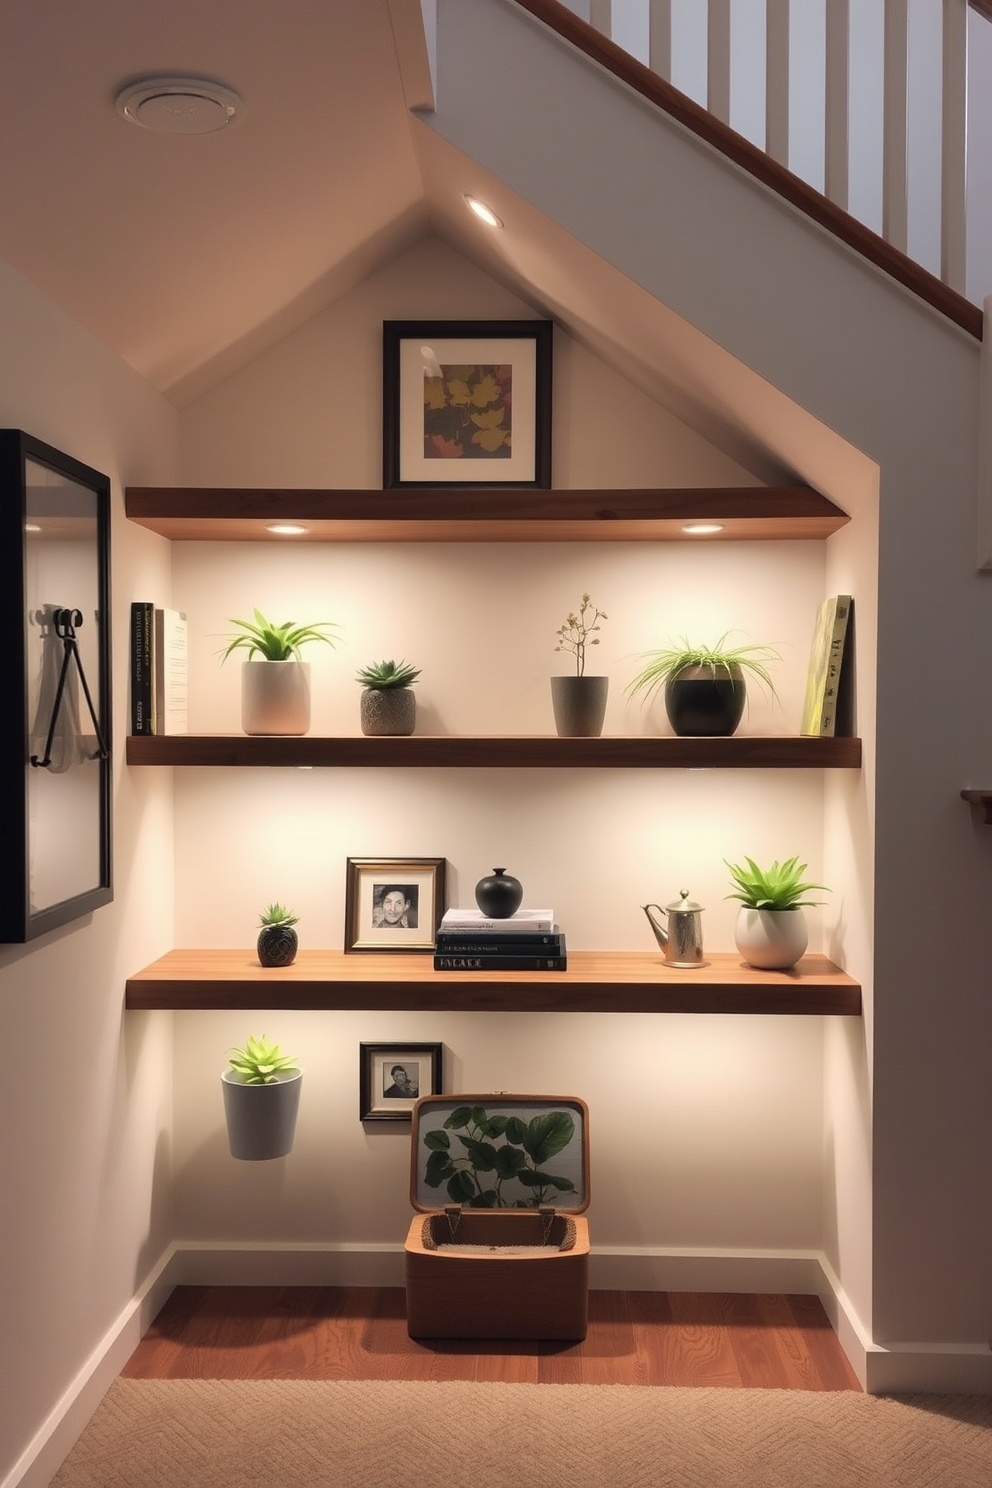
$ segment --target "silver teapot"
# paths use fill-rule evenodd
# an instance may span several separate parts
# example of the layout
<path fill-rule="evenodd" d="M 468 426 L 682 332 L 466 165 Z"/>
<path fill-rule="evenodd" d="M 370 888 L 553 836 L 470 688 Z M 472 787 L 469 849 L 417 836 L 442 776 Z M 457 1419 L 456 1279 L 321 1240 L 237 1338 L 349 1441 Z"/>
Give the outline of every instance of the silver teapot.
<path fill-rule="evenodd" d="M 689 890 L 681 890 L 679 902 L 670 904 L 664 909 L 653 903 L 641 906 L 648 919 L 659 945 L 664 953 L 665 964 L 677 968 L 690 969 L 704 966 L 701 923 L 702 906 L 689 899 Z M 652 910 L 667 917 L 668 925 L 667 929 L 657 920 Z"/>

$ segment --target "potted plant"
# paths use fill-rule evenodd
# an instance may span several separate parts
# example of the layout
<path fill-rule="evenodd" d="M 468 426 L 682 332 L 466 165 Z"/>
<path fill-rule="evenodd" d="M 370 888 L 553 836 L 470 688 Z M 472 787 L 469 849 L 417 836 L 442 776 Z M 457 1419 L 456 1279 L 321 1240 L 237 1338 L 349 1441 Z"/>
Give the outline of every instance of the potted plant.
<path fill-rule="evenodd" d="M 228 1050 L 230 1068 L 222 1072 L 221 1079 L 230 1150 L 233 1157 L 248 1160 L 267 1160 L 284 1156 L 293 1148 L 303 1074 L 294 1056 L 283 1055 L 278 1045 L 269 1042 L 264 1036 L 248 1036 L 245 1046 Z"/>
<path fill-rule="evenodd" d="M 599 645 L 600 621 L 609 618 L 591 601 L 589 593 L 583 593 L 578 613 L 570 612 L 556 633 L 556 652 L 570 653 L 575 658 L 575 675 L 551 677 L 552 703 L 558 736 L 596 736 L 601 735 L 607 702 L 609 681 L 607 676 L 588 676 L 585 671 L 587 647 Z"/>
<path fill-rule="evenodd" d="M 298 947 L 298 934 L 292 927 L 298 923 L 298 918 L 277 901 L 266 907 L 259 917 L 260 928 L 256 944 L 258 959 L 263 967 L 277 967 L 288 966 L 294 961 Z"/>
<path fill-rule="evenodd" d="M 735 942 L 738 950 L 748 965 L 765 969 L 786 969 L 796 964 L 806 950 L 808 937 L 803 908 L 822 904 L 804 897 L 812 890 L 830 891 L 825 885 L 804 881 L 802 877 L 808 865 L 794 856 L 782 862 L 775 861 L 764 871 L 748 856 L 740 866 L 724 860 L 732 875 L 736 891 L 725 897 L 740 900 L 741 906 L 735 928 Z"/>
<path fill-rule="evenodd" d="M 646 700 L 663 686 L 666 711 L 675 734 L 681 736 L 732 736 L 741 721 L 747 697 L 747 680 L 755 680 L 777 696 L 766 663 L 782 659 L 773 647 L 762 644 L 728 646 L 729 632 L 725 632 L 713 646 L 694 646 L 683 636 L 680 645 L 647 652 L 641 656 L 642 668 L 627 687 L 628 696 L 643 692 Z"/>
<path fill-rule="evenodd" d="M 416 700 L 412 687 L 422 670 L 404 661 L 384 660 L 369 665 L 358 672 L 356 679 L 363 687 L 360 703 L 360 718 L 363 735 L 411 735 L 414 731 L 416 720 Z"/>
<path fill-rule="evenodd" d="M 248 651 L 242 669 L 242 729 L 248 735 L 303 735 L 310 728 L 310 664 L 301 660 L 300 653 L 303 646 L 313 642 L 323 642 L 332 646 L 337 645 L 336 624 L 329 622 L 302 624 L 291 621 L 276 624 L 267 619 L 255 608 L 252 621 L 233 619 L 228 622 L 237 628 L 222 654 L 222 663 L 236 650 Z"/>

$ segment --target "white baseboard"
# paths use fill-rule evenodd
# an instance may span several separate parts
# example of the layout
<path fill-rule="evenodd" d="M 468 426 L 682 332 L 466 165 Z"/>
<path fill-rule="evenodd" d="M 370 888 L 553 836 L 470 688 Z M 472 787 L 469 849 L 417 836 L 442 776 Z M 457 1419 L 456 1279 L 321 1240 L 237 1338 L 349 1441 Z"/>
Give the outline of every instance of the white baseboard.
<path fill-rule="evenodd" d="M 175 1285 L 284 1285 L 401 1286 L 405 1283 L 403 1244 L 293 1244 L 271 1245 L 182 1241 L 170 1246 L 87 1360 L 1 1484 L 0 1488 L 46 1488 L 115 1378 Z M 937 1393 L 992 1394 L 992 1351 L 981 1345 L 912 1343 L 875 1345 L 823 1255 L 815 1252 L 723 1252 L 604 1246 L 592 1250 L 589 1281 L 594 1290 L 808 1293 L 818 1295 L 863 1387 L 872 1394 Z"/>

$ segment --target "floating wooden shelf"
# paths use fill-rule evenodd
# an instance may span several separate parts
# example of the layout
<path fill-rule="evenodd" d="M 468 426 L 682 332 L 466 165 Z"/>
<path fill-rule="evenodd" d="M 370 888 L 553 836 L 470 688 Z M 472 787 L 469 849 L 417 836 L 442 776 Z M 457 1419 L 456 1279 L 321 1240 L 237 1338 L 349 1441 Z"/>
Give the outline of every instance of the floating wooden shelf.
<path fill-rule="evenodd" d="M 992 825 L 992 788 L 988 789 L 961 789 L 961 797 L 979 810 L 982 823 L 988 825 Z"/>
<path fill-rule="evenodd" d="M 747 736 L 682 738 L 673 736 L 572 738 L 552 736 L 406 736 L 288 737 L 235 735 L 130 735 L 125 748 L 128 765 L 279 767 L 540 768 L 860 768 L 862 751 L 860 738 Z"/>
<path fill-rule="evenodd" d="M 688 972 L 665 966 L 660 952 L 569 952 L 567 972 L 434 972 L 431 954 L 301 951 L 290 968 L 262 969 L 251 950 L 174 950 L 126 981 L 127 1009 L 344 1010 L 718 1013 L 859 1016 L 862 1009 L 861 986 L 824 956 L 808 955 L 791 971 L 769 972 L 747 968 L 736 954 L 711 954 L 703 967 Z"/>
<path fill-rule="evenodd" d="M 819 493 L 806 486 L 640 490 L 547 490 L 448 486 L 428 489 L 380 490 L 245 489 L 128 487 L 125 492 L 126 517 L 170 539 L 210 541 L 472 542 L 824 540 L 850 520 L 847 514 Z M 268 527 L 279 522 L 304 524 L 306 532 L 290 538 L 275 538 Z M 686 523 L 721 523 L 722 531 L 702 538 L 683 531 Z"/>

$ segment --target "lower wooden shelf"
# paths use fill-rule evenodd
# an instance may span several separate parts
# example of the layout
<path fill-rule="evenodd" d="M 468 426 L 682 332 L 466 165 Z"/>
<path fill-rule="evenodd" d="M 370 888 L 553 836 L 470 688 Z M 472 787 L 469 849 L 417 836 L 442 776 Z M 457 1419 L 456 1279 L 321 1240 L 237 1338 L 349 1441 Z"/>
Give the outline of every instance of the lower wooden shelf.
<path fill-rule="evenodd" d="M 759 971 L 745 966 L 736 954 L 714 953 L 700 969 L 681 971 L 665 966 L 660 952 L 569 952 L 567 972 L 434 972 L 430 953 L 352 953 L 302 950 L 290 968 L 262 969 L 251 950 L 174 950 L 127 979 L 125 1006 L 130 1009 L 244 1009 L 350 1010 L 718 1013 L 859 1016 L 862 1010 L 861 986 L 823 955 L 807 955 L 790 971 Z"/>

